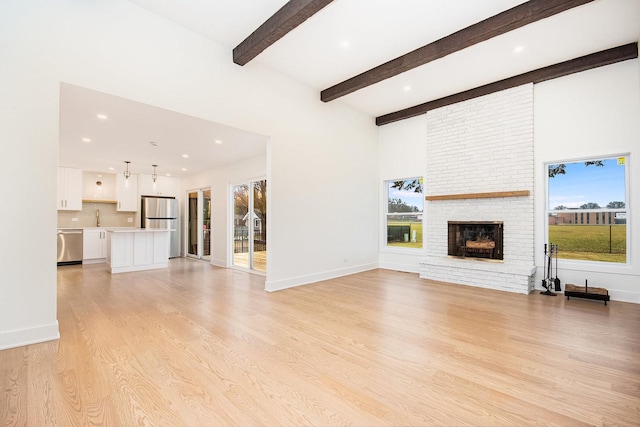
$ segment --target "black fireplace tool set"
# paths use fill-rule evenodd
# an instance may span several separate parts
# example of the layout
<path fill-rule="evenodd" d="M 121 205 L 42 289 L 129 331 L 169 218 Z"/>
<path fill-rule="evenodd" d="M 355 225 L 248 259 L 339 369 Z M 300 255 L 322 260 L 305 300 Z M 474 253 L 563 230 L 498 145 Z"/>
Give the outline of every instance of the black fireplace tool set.
<path fill-rule="evenodd" d="M 544 295 L 557 296 L 556 292 L 561 291 L 561 282 L 557 275 L 558 255 L 558 246 L 551 243 L 544 246 L 545 261 L 543 265 L 543 273 L 542 286 L 547 290 L 539 292 Z M 554 279 L 552 270 L 554 253 L 555 255 L 555 277 Z"/>
<path fill-rule="evenodd" d="M 546 290 L 539 294 L 551 296 L 557 296 L 556 292 L 561 291 L 561 282 L 557 275 L 558 265 L 558 246 L 552 243 L 544 245 L 545 261 L 543 265 L 543 274 L 542 285 Z M 606 306 L 610 298 L 607 288 L 599 288 L 589 287 L 585 278 L 585 286 L 581 287 L 569 283 L 565 283 L 565 289 L 564 294 L 567 298 L 567 300 L 571 297 L 583 298 L 603 301 Z M 555 278 L 553 278 L 553 260 L 555 254 Z"/>

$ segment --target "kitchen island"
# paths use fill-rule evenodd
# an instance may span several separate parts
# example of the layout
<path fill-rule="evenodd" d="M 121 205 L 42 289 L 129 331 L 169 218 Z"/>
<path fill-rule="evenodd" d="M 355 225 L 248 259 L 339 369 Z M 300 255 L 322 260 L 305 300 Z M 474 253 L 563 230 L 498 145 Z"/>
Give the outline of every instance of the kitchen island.
<path fill-rule="evenodd" d="M 119 273 L 164 268 L 168 268 L 169 250 L 169 230 L 165 229 L 133 228 L 107 228 L 107 264 L 112 274 Z"/>

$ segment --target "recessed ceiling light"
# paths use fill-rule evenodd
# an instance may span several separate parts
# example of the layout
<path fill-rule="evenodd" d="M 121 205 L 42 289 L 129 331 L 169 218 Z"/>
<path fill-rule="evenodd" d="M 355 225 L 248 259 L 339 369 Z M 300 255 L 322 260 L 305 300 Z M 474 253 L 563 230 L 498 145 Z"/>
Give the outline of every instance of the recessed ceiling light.
<path fill-rule="evenodd" d="M 218 139 L 216 139 L 213 141 L 217 144 L 222 144 L 222 141 Z"/>
<path fill-rule="evenodd" d="M 88 143 L 92 141 L 90 138 L 82 138 L 82 141 Z"/>
<path fill-rule="evenodd" d="M 108 170 L 112 171 L 116 169 L 113 167 L 108 167 Z"/>
<path fill-rule="evenodd" d="M 524 47 L 522 46 L 516 46 L 514 49 L 514 53 L 521 53 L 524 49 Z"/>
<path fill-rule="evenodd" d="M 340 47 L 344 49 L 351 47 L 350 46 L 350 42 L 348 40 L 344 40 L 340 42 Z"/>
<path fill-rule="evenodd" d="M 187 171 L 187 168 L 182 168 L 181 170 L 185 172 Z"/>
<path fill-rule="evenodd" d="M 95 116 L 99 119 L 104 120 L 109 119 L 107 118 L 109 117 L 104 114 L 98 114 Z"/>
<path fill-rule="evenodd" d="M 187 154 L 182 154 L 182 157 L 185 158 L 189 158 L 189 155 Z"/>
<path fill-rule="evenodd" d="M 411 90 L 411 86 L 407 85 L 406 84 L 403 88 L 403 92 L 404 91 L 406 92 Z"/>
<path fill-rule="evenodd" d="M 169 177 L 172 175 L 169 173 L 164 174 L 168 177 Z"/>

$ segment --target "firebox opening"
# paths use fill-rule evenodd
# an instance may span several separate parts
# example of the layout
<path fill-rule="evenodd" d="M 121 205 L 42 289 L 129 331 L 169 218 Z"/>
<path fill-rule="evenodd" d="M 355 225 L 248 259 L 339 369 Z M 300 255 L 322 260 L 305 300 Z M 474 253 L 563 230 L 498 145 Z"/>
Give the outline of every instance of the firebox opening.
<path fill-rule="evenodd" d="M 503 222 L 470 222 L 448 221 L 448 255 L 463 258 L 474 258 L 496 260 L 503 260 Z"/>

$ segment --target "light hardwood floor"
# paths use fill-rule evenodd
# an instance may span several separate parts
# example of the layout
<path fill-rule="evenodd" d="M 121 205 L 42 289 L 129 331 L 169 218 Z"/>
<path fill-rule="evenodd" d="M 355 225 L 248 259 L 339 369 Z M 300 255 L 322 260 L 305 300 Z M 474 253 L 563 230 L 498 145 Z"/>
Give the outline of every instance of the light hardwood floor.
<path fill-rule="evenodd" d="M 61 340 L 0 351 L 0 425 L 121 426 L 307 425 L 426 426 L 614 425 L 635 426 L 640 425 L 640 306 L 616 302 L 606 306 L 599 302 L 531 294 L 527 296 L 421 280 L 414 274 L 377 270 L 274 293 L 264 292 L 264 277 L 215 267 L 194 260 L 174 259 L 167 270 L 109 275 L 103 265 L 70 266 L 58 269 L 58 312 Z"/>

